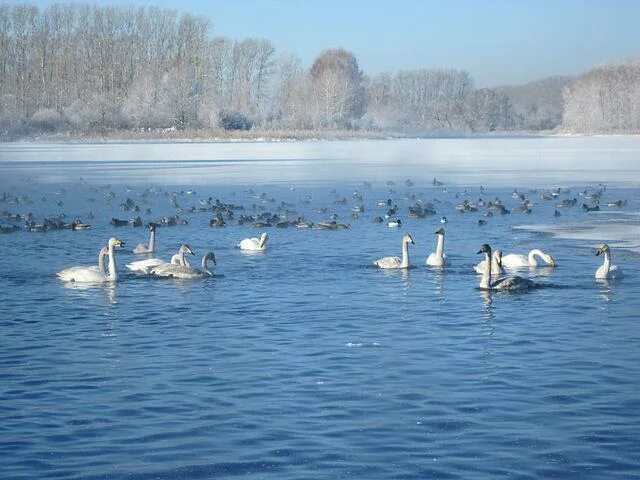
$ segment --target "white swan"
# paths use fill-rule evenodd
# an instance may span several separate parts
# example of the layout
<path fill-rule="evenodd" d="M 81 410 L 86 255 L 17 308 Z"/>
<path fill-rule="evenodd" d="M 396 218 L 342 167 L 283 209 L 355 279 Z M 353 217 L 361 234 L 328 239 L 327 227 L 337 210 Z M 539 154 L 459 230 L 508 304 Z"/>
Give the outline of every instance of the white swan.
<path fill-rule="evenodd" d="M 531 280 L 516 276 L 501 277 L 492 282 L 491 279 L 492 268 L 491 255 L 492 254 L 491 247 L 487 244 L 483 244 L 481 248 L 477 253 L 484 253 L 487 266 L 488 266 L 483 273 L 480 283 L 480 289 L 485 290 L 516 291 L 523 291 L 531 289 L 535 287 L 535 284 Z"/>
<path fill-rule="evenodd" d="M 391 269 L 408 268 L 410 265 L 409 261 L 408 248 L 408 244 L 416 245 L 415 244 L 410 234 L 405 234 L 402 239 L 402 259 L 398 257 L 384 257 L 379 259 L 374 262 L 374 265 L 380 268 L 387 269 Z"/>
<path fill-rule="evenodd" d="M 533 249 L 528 253 L 528 257 L 522 254 L 510 254 L 502 256 L 502 265 L 507 268 L 530 267 L 537 267 L 538 265 L 536 258 L 538 256 L 551 267 L 555 267 L 555 261 L 552 256 L 538 249 Z"/>
<path fill-rule="evenodd" d="M 493 251 L 491 258 L 492 258 L 491 265 L 491 275 L 501 275 L 505 272 L 501 262 L 502 256 L 502 251 L 498 249 L 498 250 Z M 480 274 L 484 273 L 487 267 L 487 263 L 486 260 L 483 260 L 473 267 L 475 271 Z"/>
<path fill-rule="evenodd" d="M 596 252 L 596 256 L 604 253 L 604 261 L 603 265 L 598 268 L 595 274 L 595 279 L 606 279 L 623 278 L 623 271 L 619 266 L 615 265 L 611 265 L 611 258 L 610 249 L 607 244 L 601 244 Z"/>
<path fill-rule="evenodd" d="M 62 281 L 84 283 L 100 283 L 110 281 L 116 281 L 118 277 L 116 269 L 115 250 L 115 246 L 125 246 L 122 241 L 112 236 L 108 242 L 107 253 L 109 256 L 108 270 L 104 268 L 104 256 L 101 248 L 101 253 L 99 259 L 99 266 L 77 267 L 71 267 L 58 272 L 57 275 Z M 102 260 L 102 266 L 100 266 L 100 260 Z"/>
<path fill-rule="evenodd" d="M 190 264 L 185 257 L 186 252 L 194 256 L 193 252 L 188 245 L 182 244 L 177 254 L 174 254 L 169 262 L 158 258 L 151 258 L 132 262 L 125 265 L 129 270 L 142 273 L 148 273 L 149 269 L 165 263 L 169 263 L 177 265 L 190 266 Z"/>
<path fill-rule="evenodd" d="M 134 248 L 133 253 L 155 253 L 155 233 L 156 229 L 155 224 L 151 223 L 149 224 L 150 236 L 148 245 L 143 244 L 139 244 Z"/>
<path fill-rule="evenodd" d="M 435 233 L 438 237 L 436 252 L 432 252 L 428 257 L 426 261 L 426 266 L 441 267 L 448 266 L 450 262 L 446 254 L 443 253 L 444 245 L 444 240 L 445 232 L 443 228 L 438 229 Z"/>
<path fill-rule="evenodd" d="M 159 265 L 153 268 L 151 268 L 149 272 L 153 275 L 160 277 L 165 277 L 187 279 L 198 278 L 208 276 L 213 276 L 213 272 L 208 268 L 207 261 L 210 260 L 216 265 L 216 260 L 213 252 L 209 252 L 203 256 L 201 266 L 202 270 L 200 270 L 182 265 L 166 264 Z"/>
<path fill-rule="evenodd" d="M 268 239 L 268 235 L 265 231 L 260 237 L 261 238 L 254 237 L 243 239 L 236 247 L 242 250 L 255 251 L 262 251 L 266 250 L 266 246 Z"/>

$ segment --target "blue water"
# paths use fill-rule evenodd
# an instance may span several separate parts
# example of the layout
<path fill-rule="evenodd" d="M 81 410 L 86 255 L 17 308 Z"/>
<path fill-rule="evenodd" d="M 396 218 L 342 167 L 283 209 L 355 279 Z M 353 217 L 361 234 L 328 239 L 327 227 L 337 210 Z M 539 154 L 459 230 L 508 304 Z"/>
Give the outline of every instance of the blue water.
<path fill-rule="evenodd" d="M 322 155 L 274 164 L 272 159 L 228 163 L 200 160 L 195 174 L 179 161 L 136 162 L 47 160 L 47 147 L 38 147 L 42 157 L 37 164 L 23 162 L 19 144 L 0 148 L 0 189 L 21 200 L 0 201 L 0 209 L 15 213 L 32 212 L 37 219 L 65 212 L 67 221 L 79 216 L 93 225 L 86 231 L 17 232 L 0 235 L 0 477 L 4 479 L 196 479 L 231 478 L 290 479 L 559 478 L 640 478 L 640 257 L 635 249 L 613 248 L 613 261 L 624 268 L 625 279 L 598 283 L 593 274 L 603 260 L 594 253 L 598 242 L 625 242 L 618 236 L 638 228 L 639 179 L 631 169 L 626 182 L 608 183 L 602 200 L 628 199 L 624 207 L 602 207 L 604 213 L 584 213 L 579 192 L 598 186 L 560 173 L 553 183 L 536 184 L 511 172 L 484 178 L 481 171 L 458 171 L 415 162 L 400 168 L 394 162 L 356 163 L 321 168 Z M 252 205 L 275 212 L 282 201 L 312 222 L 327 220 L 334 211 L 350 230 L 254 228 L 231 221 L 226 228 L 210 228 L 211 212 L 180 215 L 189 225 L 157 228 L 158 256 L 166 259 L 185 241 L 199 256 L 212 249 L 218 261 L 214 278 L 187 281 L 141 277 L 128 273 L 123 264 L 145 257 L 131 253 L 132 246 L 149 240 L 145 228 L 111 227 L 109 219 L 136 216 L 119 206 L 128 197 L 143 207 L 144 222 L 177 213 L 168 196 L 173 191 L 181 208 L 210 197 L 245 207 L 245 214 L 254 213 Z M 523 294 L 482 293 L 472 266 L 482 258 L 475 253 L 484 242 L 511 254 L 538 247 L 554 255 L 558 268 L 519 271 L 545 287 Z M 121 277 L 115 285 L 86 287 L 63 285 L 54 274 L 66 266 L 95 264 L 99 248 L 114 234 L 128 244 L 116 254 Z M 497 215 L 478 225 L 483 212 L 462 214 L 454 209 L 459 201 L 501 198 L 509 209 L 519 203 L 510 196 L 515 187 L 537 202 L 531 214 Z M 379 257 L 400 254 L 400 239 L 407 231 L 414 237 L 409 271 L 380 271 L 371 265 Z M 445 249 L 453 265 L 442 272 L 424 266 L 443 215 L 447 217 Z M 516 227 L 538 224 L 606 232 L 615 223 L 612 237 L 593 241 Z M 539 200 L 543 190 L 559 185 L 572 188 L 558 199 L 578 197 L 578 205 L 553 216 L 555 201 Z M 374 202 L 390 197 L 397 206 L 404 226 L 398 230 L 371 221 L 386 211 Z M 234 248 L 236 242 L 269 231 L 269 249 L 263 254 L 245 254 Z M 438 214 L 417 220 L 406 216 L 413 197 L 433 202 Z M 69 145 L 60 152 L 81 156 L 84 145 Z M 351 207 L 363 203 L 366 211 L 356 219 L 350 217 Z M 270 172 L 265 181 L 256 180 L 263 165 Z M 152 147 L 133 145 L 136 157 Z M 110 206 L 103 201 L 107 191 L 116 193 Z M 364 195 L 362 203 L 351 198 L 354 190 Z M 445 186 L 433 186 L 434 170 Z"/>

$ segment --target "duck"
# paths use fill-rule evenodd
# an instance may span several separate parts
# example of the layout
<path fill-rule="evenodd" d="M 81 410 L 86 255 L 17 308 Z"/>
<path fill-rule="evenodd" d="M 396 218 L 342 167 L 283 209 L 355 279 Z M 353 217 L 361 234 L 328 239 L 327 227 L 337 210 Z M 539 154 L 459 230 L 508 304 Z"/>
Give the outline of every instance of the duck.
<path fill-rule="evenodd" d="M 611 265 L 611 257 L 610 248 L 606 243 L 600 245 L 597 250 L 595 255 L 598 256 L 604 253 L 604 261 L 603 265 L 598 268 L 595 274 L 595 279 L 610 279 L 623 278 L 623 271 L 619 266 L 615 265 Z"/>
<path fill-rule="evenodd" d="M 502 250 L 498 249 L 493 252 L 491 258 L 492 258 L 491 273 L 493 275 L 501 275 L 505 272 L 501 262 L 502 256 Z M 483 260 L 474 266 L 474 270 L 478 273 L 483 274 L 487 267 L 487 263 L 486 260 Z"/>
<path fill-rule="evenodd" d="M 444 247 L 444 239 L 445 233 L 444 228 L 439 228 L 435 233 L 438 237 L 436 252 L 431 253 L 426 260 L 426 266 L 441 267 L 448 266 L 450 262 L 446 255 L 443 251 Z"/>
<path fill-rule="evenodd" d="M 374 262 L 374 265 L 379 268 L 386 269 L 392 269 L 409 268 L 410 266 L 408 251 L 408 245 L 410 244 L 415 245 L 415 242 L 410 234 L 405 234 L 402 239 L 402 258 L 392 256 L 388 257 L 384 257 L 379 259 Z"/>
<path fill-rule="evenodd" d="M 142 254 L 151 253 L 155 253 L 155 237 L 156 227 L 154 223 L 150 223 L 149 226 L 150 236 L 148 245 L 140 243 L 134 248 L 133 253 Z"/>
<path fill-rule="evenodd" d="M 509 291 L 513 292 L 522 291 L 526 291 L 535 288 L 536 284 L 532 281 L 519 276 L 511 276 L 501 277 L 494 281 L 491 280 L 492 268 L 491 262 L 492 254 L 492 250 L 489 244 L 483 244 L 477 253 L 479 254 L 484 253 L 487 267 L 483 272 L 479 287 L 482 290 L 491 291 L 495 290 L 502 291 Z"/>
<path fill-rule="evenodd" d="M 155 276 L 160 277 L 187 279 L 204 278 L 202 277 L 213 276 L 213 272 L 208 267 L 208 260 L 212 261 L 214 265 L 217 265 L 214 253 L 210 251 L 202 257 L 201 270 L 195 268 L 182 265 L 164 264 L 159 265 L 150 269 L 149 273 Z"/>
<path fill-rule="evenodd" d="M 262 251 L 266 250 L 267 243 L 268 239 L 268 235 L 265 231 L 259 238 L 255 237 L 247 238 L 243 239 L 237 246 L 240 250 L 253 251 Z"/>
<path fill-rule="evenodd" d="M 402 223 L 401 219 L 395 219 L 397 220 L 389 221 L 388 224 L 387 224 L 389 228 L 397 228 L 401 226 L 402 224 Z"/>
<path fill-rule="evenodd" d="M 118 278 L 116 267 L 115 247 L 122 247 L 126 244 L 116 237 L 111 237 L 108 242 L 108 246 L 104 247 L 100 250 L 98 266 L 79 266 L 66 268 L 56 274 L 61 280 L 66 282 L 89 283 L 94 283 L 115 282 Z M 109 255 L 108 269 L 104 267 L 104 256 Z M 103 251 L 106 247 L 106 252 Z"/>
<path fill-rule="evenodd" d="M 535 257 L 540 257 L 550 267 L 555 267 L 556 265 L 555 261 L 552 256 L 536 248 L 529 251 L 528 255 L 518 254 L 510 254 L 502 256 L 502 265 L 507 268 L 530 267 L 538 267 L 539 265 Z"/>

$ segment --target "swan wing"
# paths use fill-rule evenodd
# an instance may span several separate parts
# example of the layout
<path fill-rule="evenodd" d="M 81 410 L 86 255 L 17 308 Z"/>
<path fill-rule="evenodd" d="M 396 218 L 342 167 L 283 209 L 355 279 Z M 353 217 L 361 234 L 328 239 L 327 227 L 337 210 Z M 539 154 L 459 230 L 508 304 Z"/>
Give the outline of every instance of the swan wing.
<path fill-rule="evenodd" d="M 609 278 L 623 278 L 624 276 L 622 269 L 618 266 L 614 265 L 610 267 L 609 276 Z"/>
<path fill-rule="evenodd" d="M 374 265 L 380 268 L 386 269 L 401 268 L 402 264 L 401 258 L 397 257 L 384 257 L 374 261 Z"/>
<path fill-rule="evenodd" d="M 445 253 L 442 257 L 440 257 L 434 252 L 432 252 L 428 257 L 426 261 L 426 265 L 430 266 L 439 267 L 445 266 L 451 264 Z"/>
<path fill-rule="evenodd" d="M 99 271 L 98 267 L 94 266 L 76 266 L 74 267 L 66 268 L 56 274 L 63 281 L 69 282 L 92 283 L 98 283 L 107 281 L 108 277 L 103 273 Z"/>
<path fill-rule="evenodd" d="M 530 266 L 527 256 L 520 254 L 510 254 L 502 256 L 502 262 L 503 267 L 511 268 L 526 267 Z"/>
<path fill-rule="evenodd" d="M 165 262 L 163 260 L 156 258 L 151 258 L 149 259 L 141 260 L 132 262 L 125 265 L 129 270 L 138 272 L 142 272 L 146 273 L 149 268 L 155 267 Z"/>
<path fill-rule="evenodd" d="M 198 270 L 191 267 L 180 265 L 176 265 L 168 263 L 164 263 L 148 270 L 150 274 L 160 277 L 187 278 L 194 278 L 202 276 L 202 273 Z"/>
<path fill-rule="evenodd" d="M 149 247 L 147 245 L 143 244 L 139 244 L 134 248 L 133 253 L 150 253 Z"/>
<path fill-rule="evenodd" d="M 260 245 L 260 240 L 257 238 L 253 237 L 251 238 L 247 238 L 242 240 L 238 245 L 238 247 L 242 250 L 261 250 Z"/>
<path fill-rule="evenodd" d="M 491 284 L 491 288 L 496 290 L 511 291 L 518 291 L 529 290 L 535 286 L 534 282 L 528 279 L 522 277 L 516 276 L 512 276 L 508 277 L 504 277 L 497 280 Z"/>

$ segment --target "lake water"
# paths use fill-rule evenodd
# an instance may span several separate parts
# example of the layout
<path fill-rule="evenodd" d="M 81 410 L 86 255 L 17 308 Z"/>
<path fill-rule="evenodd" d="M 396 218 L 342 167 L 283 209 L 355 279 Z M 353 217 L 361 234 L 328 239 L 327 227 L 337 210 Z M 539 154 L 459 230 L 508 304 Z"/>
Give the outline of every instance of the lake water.
<path fill-rule="evenodd" d="M 64 212 L 66 222 L 79 217 L 91 224 L 90 230 L 17 231 L 0 235 L 0 476 L 4 479 L 196 479 L 231 478 L 290 479 L 558 478 L 565 479 L 640 478 L 640 137 L 473 139 L 266 143 L 0 144 L 0 220 L 2 226 L 25 224 L 6 215 L 33 213 L 35 223 Z M 211 249 L 218 259 L 214 277 L 192 281 L 152 278 L 128 273 L 123 264 L 145 257 L 132 254 L 132 247 L 149 239 L 144 227 L 112 227 L 110 219 L 141 216 L 145 224 L 209 198 L 242 207 L 224 229 L 209 227 L 212 211 L 180 214 L 189 224 L 157 228 L 158 257 L 167 258 L 187 242 L 199 257 Z M 523 294 L 483 293 L 472 266 L 482 259 L 476 253 L 483 242 L 512 254 L 538 247 L 554 256 L 558 267 L 519 271 L 545 287 Z M 127 243 L 117 254 L 119 280 L 115 285 L 86 286 L 61 284 L 55 273 L 66 266 L 95 264 L 99 248 L 114 234 Z M 237 217 L 280 209 L 315 223 L 335 218 L 352 229 L 255 228 L 236 224 Z M 416 244 L 409 248 L 413 269 L 382 272 L 371 265 L 379 257 L 399 254 L 402 234 L 411 232 Z M 626 271 L 622 281 L 595 281 L 594 274 L 602 261 L 594 249 L 605 240 L 612 248 L 613 260 Z M 423 265 L 435 245 L 441 217 L 447 217 L 445 250 L 453 264 L 442 272 Z M 481 199 L 500 198 L 512 214 L 484 217 L 485 210 L 460 214 L 455 205 Z M 247 255 L 233 247 L 241 240 L 264 231 L 270 236 L 267 252 Z M 372 221 L 389 209 L 375 203 L 388 199 L 399 208 L 400 230 Z M 436 215 L 410 219 L 407 208 L 418 200 L 434 204 Z M 518 213 L 514 189 L 536 203 L 529 214 Z M 601 190 L 600 211 L 584 212 L 581 203 L 593 204 L 588 193 Z M 559 197 L 543 201 L 541 194 L 562 186 Z M 142 212 L 122 211 L 128 197 Z M 576 198 L 573 208 L 556 208 L 557 202 Z M 351 208 L 362 203 L 365 211 L 352 219 Z M 606 206 L 616 200 L 627 200 L 623 206 Z"/>

